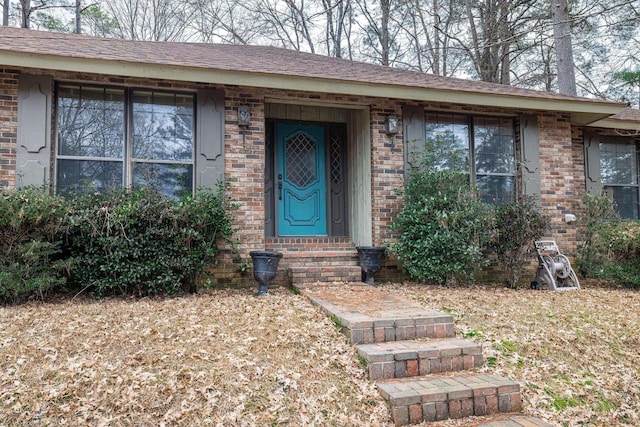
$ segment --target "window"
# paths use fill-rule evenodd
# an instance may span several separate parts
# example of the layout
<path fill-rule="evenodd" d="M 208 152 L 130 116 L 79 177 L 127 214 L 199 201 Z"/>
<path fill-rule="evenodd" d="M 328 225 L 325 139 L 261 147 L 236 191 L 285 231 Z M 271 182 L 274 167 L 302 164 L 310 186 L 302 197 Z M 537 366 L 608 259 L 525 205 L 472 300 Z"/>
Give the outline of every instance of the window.
<path fill-rule="evenodd" d="M 194 191 L 194 95 L 188 94 L 143 90 L 60 84 L 57 93 L 57 127 L 56 184 L 59 191 L 66 191 L 74 187 L 90 187 L 102 191 L 120 186 L 135 187 L 140 185 L 153 184 L 168 196 L 175 197 Z"/>
<path fill-rule="evenodd" d="M 482 190 L 482 194 L 485 200 L 501 203 L 507 203 L 515 200 L 516 178 L 515 180 L 516 168 L 513 123 L 511 119 L 497 118 L 474 118 L 473 136 L 475 174 L 477 187 Z"/>
<path fill-rule="evenodd" d="M 516 166 L 513 121 L 508 118 L 484 117 L 470 117 L 465 115 L 434 113 L 428 113 L 426 117 L 426 130 L 425 147 L 429 157 L 429 163 L 438 170 L 455 170 L 468 173 L 475 186 L 481 190 L 481 196 L 486 202 L 505 203 L 515 200 L 516 176 Z"/>
<path fill-rule="evenodd" d="M 628 219 L 639 219 L 639 206 L 638 163 L 638 158 L 635 144 L 621 143 L 613 143 L 599 142 L 600 176 L 604 191 L 611 195 L 617 206 L 620 217 Z"/>

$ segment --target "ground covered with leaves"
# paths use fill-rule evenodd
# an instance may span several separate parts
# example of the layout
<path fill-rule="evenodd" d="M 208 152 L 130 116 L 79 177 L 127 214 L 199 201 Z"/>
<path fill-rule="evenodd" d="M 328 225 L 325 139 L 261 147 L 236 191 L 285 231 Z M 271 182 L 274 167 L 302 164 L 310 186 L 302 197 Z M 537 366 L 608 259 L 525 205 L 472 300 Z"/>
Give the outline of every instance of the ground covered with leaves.
<path fill-rule="evenodd" d="M 583 290 L 567 292 L 535 291 L 526 289 L 514 290 L 493 286 L 469 286 L 437 288 L 414 285 L 395 285 L 385 288 L 429 306 L 454 314 L 457 335 L 482 343 L 485 360 L 483 371 L 490 371 L 520 382 L 522 386 L 524 412 L 560 426 L 595 426 L 640 425 L 640 292 L 622 289 L 612 289 L 604 285 L 583 284 Z"/>
<path fill-rule="evenodd" d="M 246 425 L 389 426 L 387 407 L 366 377 L 353 349 L 329 319 L 303 297 L 281 288 L 264 298 L 252 298 L 252 290 L 223 290 L 170 299 L 129 299 L 81 300 L 39 303 L 0 308 L 0 425 L 7 425 L 155 425 Z M 458 335 L 483 343 L 486 362 L 482 369 L 522 382 L 524 411 L 559 425 L 640 425 L 640 292 L 587 286 L 580 291 L 564 293 L 506 289 L 494 286 L 437 287 L 411 284 L 395 284 L 382 287 L 427 306 L 454 314 Z M 437 425 L 462 425 L 454 420 Z"/>
<path fill-rule="evenodd" d="M 36 303 L 0 309 L 0 425 L 34 425 L 147 426 L 170 425 L 204 426 L 209 425 L 240 426 L 296 425 L 385 425 L 387 411 L 374 386 L 368 382 L 352 348 L 330 320 L 303 297 L 284 289 L 275 290 L 268 297 L 252 298 L 252 289 L 215 291 L 199 295 L 168 299 L 78 301 L 53 304 Z"/>

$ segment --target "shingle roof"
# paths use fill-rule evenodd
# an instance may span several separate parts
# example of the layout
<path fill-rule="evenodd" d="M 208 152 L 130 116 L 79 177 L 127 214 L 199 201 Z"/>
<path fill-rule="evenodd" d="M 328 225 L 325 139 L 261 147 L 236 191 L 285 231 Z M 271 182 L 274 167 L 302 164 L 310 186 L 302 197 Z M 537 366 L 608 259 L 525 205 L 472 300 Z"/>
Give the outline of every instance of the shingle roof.
<path fill-rule="evenodd" d="M 640 122 L 640 109 L 636 109 L 628 107 L 622 110 L 618 113 L 609 118 L 613 120 L 630 121 Z"/>
<path fill-rule="evenodd" d="M 635 109 L 627 107 L 615 114 L 591 123 L 592 126 L 608 129 L 615 129 L 625 131 L 632 131 L 637 136 L 640 131 L 640 109 Z"/>
<path fill-rule="evenodd" d="M 374 84 L 486 94 L 597 104 L 614 104 L 610 102 L 563 95 L 547 92 L 529 90 L 516 87 L 433 75 L 289 50 L 265 46 L 133 41 L 99 38 L 81 35 L 45 32 L 7 27 L 0 27 L 0 65 L 2 61 L 2 52 L 44 55 L 92 60 L 105 60 L 125 63 L 166 65 L 243 73 L 286 76 L 333 81 Z"/>

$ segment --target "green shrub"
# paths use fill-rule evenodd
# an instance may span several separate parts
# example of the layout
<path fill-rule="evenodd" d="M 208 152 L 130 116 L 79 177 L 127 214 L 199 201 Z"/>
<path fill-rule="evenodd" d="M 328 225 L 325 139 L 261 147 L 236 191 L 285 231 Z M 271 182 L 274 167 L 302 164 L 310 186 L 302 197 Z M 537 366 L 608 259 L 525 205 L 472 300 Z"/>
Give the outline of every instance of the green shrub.
<path fill-rule="evenodd" d="M 398 232 L 397 241 L 391 245 L 411 277 L 418 280 L 429 280 L 443 284 L 455 278 L 471 279 L 484 260 L 482 251 L 490 237 L 492 220 L 491 207 L 478 200 L 466 174 L 449 171 L 440 171 L 425 167 L 410 171 L 404 195 L 404 205 L 392 225 L 392 229 Z"/>
<path fill-rule="evenodd" d="M 60 259 L 61 232 L 63 220 L 66 213 L 66 204 L 63 198 L 48 195 L 44 188 L 29 187 L 18 190 L 2 190 L 0 194 L 0 252 L 2 256 L 0 263 L 0 300 L 7 302 L 16 302 L 32 296 L 43 298 L 48 291 L 65 284 L 64 260 Z"/>
<path fill-rule="evenodd" d="M 583 199 L 586 221 L 584 242 L 579 246 L 577 263 L 580 274 L 585 277 L 609 280 L 627 287 L 640 288 L 640 221 L 622 221 L 617 214 L 613 200 L 605 192 L 595 196 L 585 195 Z"/>
<path fill-rule="evenodd" d="M 589 251 L 591 255 L 591 262 L 581 258 L 580 264 L 587 273 L 589 277 L 607 280 L 612 280 L 621 285 L 634 288 L 640 287 L 640 222 L 634 221 L 622 221 L 616 220 L 600 223 L 597 228 L 597 232 L 593 235 Z"/>
<path fill-rule="evenodd" d="M 195 195 L 183 198 L 179 206 L 177 223 L 180 225 L 182 242 L 189 253 L 190 262 L 184 272 L 190 284 L 196 284 L 199 280 L 199 276 L 206 272 L 207 267 L 217 264 L 216 258 L 220 251 L 219 243 L 224 242 L 235 252 L 237 243 L 233 240 L 234 229 L 232 227 L 233 217 L 231 211 L 237 209 L 238 205 L 233 203 L 225 191 L 227 187 L 220 185 L 217 191 L 202 189 Z"/>
<path fill-rule="evenodd" d="M 549 226 L 550 218 L 542 213 L 537 207 L 534 200 L 529 197 L 523 197 L 519 200 L 511 203 L 495 205 L 495 214 L 496 228 L 489 246 L 496 255 L 506 279 L 507 285 L 512 288 L 516 287 L 520 276 L 525 267 L 535 254 L 534 242 L 542 237 Z"/>
<path fill-rule="evenodd" d="M 599 271 L 597 271 L 592 277 L 612 281 L 628 288 L 640 289 L 640 266 L 637 262 L 631 263 L 626 263 L 614 263 L 602 265 Z"/>
<path fill-rule="evenodd" d="M 207 266 L 214 263 L 220 249 L 218 245 L 221 241 L 231 242 L 232 228 L 231 204 L 222 186 L 216 191 L 202 189 L 192 196 L 188 196 L 178 201 L 167 198 L 150 186 L 132 191 L 120 190 L 105 195 L 97 193 L 74 199 L 74 207 L 69 216 L 68 244 L 75 261 L 72 276 L 80 286 L 89 287 L 96 296 L 111 293 L 149 295 L 161 293 L 170 295 L 179 292 L 184 284 L 188 284 L 193 292 L 200 275 L 204 272 Z"/>
<path fill-rule="evenodd" d="M 602 243 L 599 237 L 600 230 L 611 222 L 620 220 L 615 208 L 615 204 L 610 196 L 603 192 L 596 195 L 585 194 L 582 198 L 583 209 L 585 221 L 584 241 L 578 245 L 576 263 L 578 272 L 584 277 L 595 277 L 600 274 L 600 265 L 605 264 L 607 248 L 602 247 Z"/>

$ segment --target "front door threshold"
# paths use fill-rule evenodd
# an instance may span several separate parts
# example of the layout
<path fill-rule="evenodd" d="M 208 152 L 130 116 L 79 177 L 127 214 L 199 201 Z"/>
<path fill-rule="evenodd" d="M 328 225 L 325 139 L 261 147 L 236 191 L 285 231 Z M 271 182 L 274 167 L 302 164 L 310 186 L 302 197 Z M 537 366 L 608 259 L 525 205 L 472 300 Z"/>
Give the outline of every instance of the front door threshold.
<path fill-rule="evenodd" d="M 335 245 L 340 247 L 345 246 L 356 248 L 350 237 L 346 236 L 338 236 L 340 237 L 324 235 L 307 235 L 303 236 L 287 236 L 267 237 L 265 240 L 266 244 L 285 244 L 308 243 L 316 243 L 320 245 Z"/>

